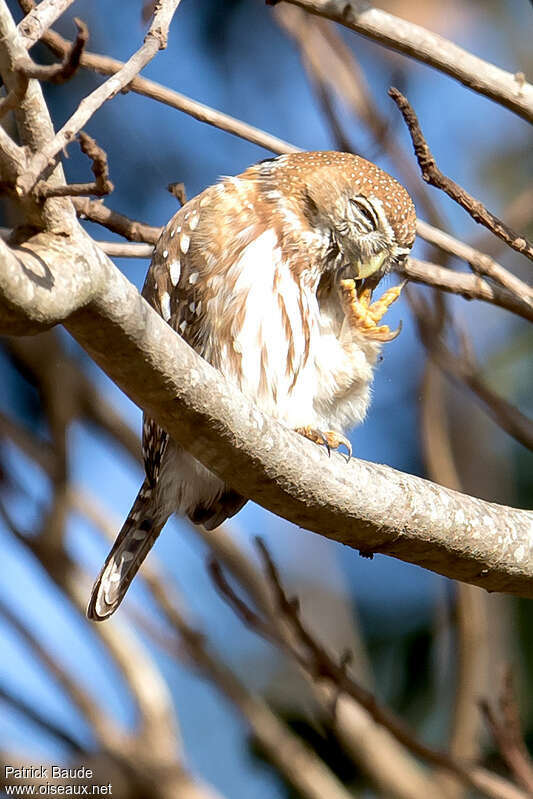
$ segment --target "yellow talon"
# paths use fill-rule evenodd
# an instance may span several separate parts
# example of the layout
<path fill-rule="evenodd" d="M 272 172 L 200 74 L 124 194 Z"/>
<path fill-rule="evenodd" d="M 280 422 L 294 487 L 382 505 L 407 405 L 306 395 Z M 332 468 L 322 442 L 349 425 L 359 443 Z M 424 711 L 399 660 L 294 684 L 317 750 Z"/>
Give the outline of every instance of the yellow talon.
<path fill-rule="evenodd" d="M 371 304 L 372 289 L 364 289 L 358 297 L 353 278 L 340 281 L 341 300 L 348 320 L 351 326 L 357 329 L 368 338 L 384 342 L 392 340 L 398 336 L 401 330 L 401 323 L 397 331 L 391 331 L 387 325 L 377 325 L 392 304 L 397 300 L 400 295 L 405 283 L 392 287 L 385 292 L 380 299 Z"/>

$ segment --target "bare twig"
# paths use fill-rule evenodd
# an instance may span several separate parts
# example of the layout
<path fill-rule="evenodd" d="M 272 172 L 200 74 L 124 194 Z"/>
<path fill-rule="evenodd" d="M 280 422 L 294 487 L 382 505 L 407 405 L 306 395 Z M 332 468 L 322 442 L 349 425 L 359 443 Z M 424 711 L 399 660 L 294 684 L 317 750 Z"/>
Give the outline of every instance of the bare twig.
<path fill-rule="evenodd" d="M 19 72 L 23 73 L 26 78 L 34 78 L 38 80 L 51 82 L 56 84 L 60 84 L 66 82 L 72 78 L 79 68 L 81 56 L 89 37 L 88 29 L 85 23 L 78 18 L 74 18 L 77 31 L 76 39 L 65 54 L 61 64 L 39 65 L 34 63 L 28 56 L 19 60 L 15 67 Z"/>
<path fill-rule="evenodd" d="M 533 86 L 513 75 L 475 56 L 442 37 L 427 30 L 420 26 L 390 14 L 370 4 L 347 0 L 287 0 L 314 14 L 331 19 L 389 48 L 405 54 L 437 69 L 457 80 L 473 90 L 488 97 L 515 112 L 528 121 L 533 121 Z"/>
<path fill-rule="evenodd" d="M 525 798 L 521 791 L 507 781 L 484 769 L 454 759 L 445 753 L 437 751 L 420 742 L 406 724 L 385 707 L 377 703 L 373 695 L 359 684 L 347 671 L 345 657 L 335 660 L 306 627 L 301 618 L 298 601 L 287 596 L 282 586 L 277 569 L 263 541 L 259 537 L 256 541 L 263 560 L 265 571 L 274 595 L 278 613 L 289 624 L 295 635 L 296 645 L 291 648 L 291 654 L 299 664 L 309 672 L 316 681 L 327 680 L 336 685 L 340 692 L 346 692 L 366 709 L 377 723 L 381 724 L 412 752 L 433 765 L 444 768 L 493 799 L 512 799 Z M 212 568 L 211 572 L 219 589 L 242 620 L 256 632 L 264 636 L 265 626 L 263 621 L 256 627 L 256 614 L 249 609 L 243 610 L 247 606 L 235 593 L 227 581 L 220 579 L 220 569 Z M 266 626 L 267 636 L 270 640 L 272 627 Z M 288 642 L 282 641 L 282 645 L 286 647 Z"/>
<path fill-rule="evenodd" d="M 533 245 L 526 237 L 515 232 L 488 210 L 484 205 L 469 194 L 458 184 L 446 176 L 440 171 L 423 135 L 416 114 L 402 93 L 391 87 L 389 94 L 397 105 L 405 121 L 410 133 L 416 157 L 424 180 L 444 192 L 468 212 L 475 221 L 483 225 L 513 248 L 533 261 Z"/>
<path fill-rule="evenodd" d="M 410 294 L 410 302 L 414 309 L 420 337 L 430 356 L 448 376 L 469 387 L 480 401 L 485 409 L 501 428 L 526 447 L 533 450 L 533 421 L 514 406 L 489 388 L 482 379 L 476 366 L 472 352 L 463 335 L 461 350 L 458 355 L 453 354 L 446 345 L 435 320 L 428 306 L 422 298 Z"/>
<path fill-rule="evenodd" d="M 132 243 L 112 242 L 100 240 L 96 242 L 101 249 L 111 258 L 132 258 L 151 259 L 153 252 L 153 245 L 140 243 Z"/>
<path fill-rule="evenodd" d="M 503 677 L 499 701 L 499 714 L 494 710 L 487 701 L 482 703 L 482 708 L 496 744 L 503 758 L 517 781 L 522 785 L 529 795 L 533 795 L 533 762 L 525 744 L 521 728 L 518 706 L 514 696 L 512 673 L 509 667 Z"/>
<path fill-rule="evenodd" d="M 18 178 L 16 186 L 19 195 L 25 195 L 30 191 L 46 168 L 54 164 L 57 156 L 102 105 L 127 86 L 132 80 L 153 58 L 159 50 L 166 48 L 168 29 L 173 15 L 181 0 L 161 0 L 156 9 L 152 23 L 141 48 L 127 61 L 119 72 L 83 99 L 75 112 L 52 139 L 45 144 L 32 158 L 25 172 Z"/>
<path fill-rule="evenodd" d="M 82 130 L 78 135 L 81 151 L 92 160 L 91 168 L 95 177 L 95 181 L 89 183 L 71 184 L 55 187 L 49 186 L 45 181 L 41 181 L 36 184 L 35 193 L 40 200 L 52 196 L 82 196 L 86 195 L 105 196 L 114 191 L 114 185 L 109 178 L 107 155 L 103 149 L 97 144 L 95 140 Z"/>
<path fill-rule="evenodd" d="M 133 242 L 147 243 L 152 245 L 156 244 L 162 229 L 131 219 L 124 215 L 110 209 L 101 202 L 82 198 L 73 198 L 73 203 L 80 218 L 89 220 L 97 223 Z"/>
<path fill-rule="evenodd" d="M 137 76 L 130 82 L 127 89 L 170 106 L 185 113 L 202 122 L 206 123 L 251 142 L 273 153 L 298 152 L 299 148 L 246 123 L 150 80 Z M 110 57 L 94 53 L 83 52 L 80 61 L 82 67 L 104 75 L 116 75 L 124 66 L 124 62 Z M 64 57 L 71 43 L 55 32 L 50 31 L 43 35 L 43 40 L 57 56 Z M 26 6 L 28 0 L 22 0 Z"/>

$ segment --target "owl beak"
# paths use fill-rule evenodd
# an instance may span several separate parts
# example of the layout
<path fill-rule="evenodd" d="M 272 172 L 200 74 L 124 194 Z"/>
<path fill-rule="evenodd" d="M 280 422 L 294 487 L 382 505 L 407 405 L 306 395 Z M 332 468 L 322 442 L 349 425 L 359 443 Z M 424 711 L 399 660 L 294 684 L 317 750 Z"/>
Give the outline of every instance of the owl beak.
<path fill-rule="evenodd" d="M 356 265 L 357 274 L 356 275 L 356 279 L 360 280 L 365 279 L 379 272 L 388 256 L 387 251 L 382 251 L 379 253 L 374 255 L 364 262 L 358 261 Z"/>

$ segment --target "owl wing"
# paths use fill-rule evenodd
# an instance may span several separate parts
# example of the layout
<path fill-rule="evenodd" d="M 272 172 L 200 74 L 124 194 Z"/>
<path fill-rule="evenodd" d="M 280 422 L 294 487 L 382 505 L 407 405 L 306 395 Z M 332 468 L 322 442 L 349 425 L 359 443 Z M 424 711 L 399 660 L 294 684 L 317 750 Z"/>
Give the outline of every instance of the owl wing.
<path fill-rule="evenodd" d="M 216 367 L 220 366 L 212 345 L 213 338 L 221 332 L 214 329 L 213 319 L 206 312 L 208 303 L 217 291 L 218 282 L 224 277 L 220 274 L 221 264 L 228 261 L 228 253 L 224 251 L 224 240 L 232 239 L 220 225 L 221 217 L 223 228 L 230 228 L 234 238 L 237 225 L 247 232 L 242 241 L 244 247 L 250 236 L 257 234 L 253 227 L 253 220 L 249 209 L 244 207 L 238 194 L 238 184 L 234 182 L 227 185 L 219 184 L 209 188 L 183 206 L 167 224 L 156 246 L 142 294 L 172 328 L 199 354 Z M 212 530 L 240 510 L 247 500 L 228 486 L 224 486 L 220 496 L 200 501 L 185 511 L 192 521 Z M 145 414 L 143 422 L 143 456 L 148 483 L 154 487 L 157 481 L 163 457 L 169 442 L 169 435 L 152 419 Z M 226 210 L 223 216 L 219 213 L 222 201 Z"/>

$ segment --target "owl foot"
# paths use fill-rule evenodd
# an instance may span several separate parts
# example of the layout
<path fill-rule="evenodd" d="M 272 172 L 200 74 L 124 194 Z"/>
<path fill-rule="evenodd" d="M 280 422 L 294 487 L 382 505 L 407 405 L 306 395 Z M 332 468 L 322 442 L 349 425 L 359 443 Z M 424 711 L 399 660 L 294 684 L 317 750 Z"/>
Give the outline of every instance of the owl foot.
<path fill-rule="evenodd" d="M 347 451 L 347 462 L 350 461 L 352 453 L 352 446 L 349 440 L 341 434 L 331 431 L 321 431 L 306 425 L 305 427 L 296 428 L 296 432 L 317 444 L 325 446 L 329 456 L 332 449 L 338 450 L 343 444 Z"/>
<path fill-rule="evenodd" d="M 385 292 L 380 299 L 371 304 L 372 289 L 363 289 L 359 295 L 353 279 L 345 279 L 340 282 L 341 302 L 350 327 L 356 329 L 369 339 L 385 342 L 395 339 L 401 331 L 402 327 L 401 322 L 396 331 L 391 331 L 387 325 L 377 325 L 385 314 L 392 303 L 398 299 L 405 283 L 392 287 Z"/>

